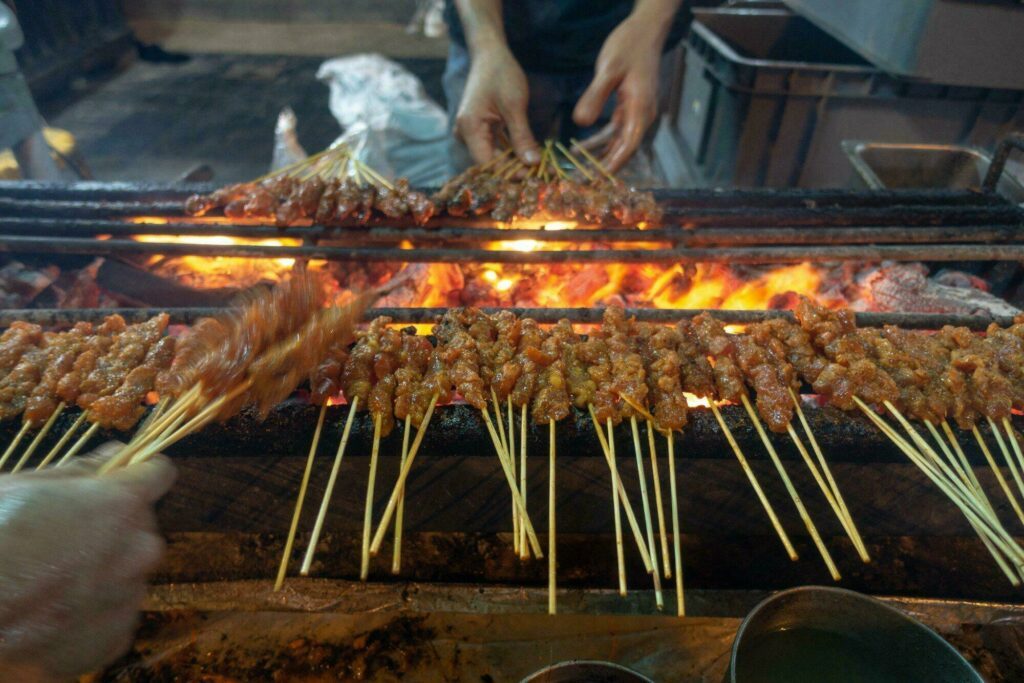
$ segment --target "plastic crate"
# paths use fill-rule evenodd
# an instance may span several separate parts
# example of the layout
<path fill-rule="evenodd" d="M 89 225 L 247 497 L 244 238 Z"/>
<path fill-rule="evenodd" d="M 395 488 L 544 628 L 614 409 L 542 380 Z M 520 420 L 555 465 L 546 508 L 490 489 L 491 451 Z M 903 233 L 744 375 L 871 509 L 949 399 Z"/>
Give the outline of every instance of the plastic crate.
<path fill-rule="evenodd" d="M 886 142 L 960 144 L 989 148 L 1011 131 L 1024 129 L 1024 91 L 946 86 L 887 75 L 807 20 L 786 10 L 735 8 L 697 11 L 687 43 L 686 65 L 681 101 L 671 134 L 694 183 L 701 186 L 846 187 L 855 175 L 840 146 L 843 139 L 867 139 Z"/>

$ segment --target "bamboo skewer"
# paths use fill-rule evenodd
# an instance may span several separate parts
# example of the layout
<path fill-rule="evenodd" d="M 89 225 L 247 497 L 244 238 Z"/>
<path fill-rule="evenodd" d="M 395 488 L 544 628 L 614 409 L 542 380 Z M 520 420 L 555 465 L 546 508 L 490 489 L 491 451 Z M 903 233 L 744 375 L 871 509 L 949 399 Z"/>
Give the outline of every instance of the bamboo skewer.
<path fill-rule="evenodd" d="M 549 521 L 548 540 L 548 614 L 553 615 L 557 613 L 556 575 L 557 571 L 556 554 L 556 442 L 555 436 L 556 432 L 555 422 L 552 418 L 549 422 L 549 485 L 548 508 Z"/>
<path fill-rule="evenodd" d="M 611 483 L 616 545 L 617 570 L 619 585 L 619 593 L 622 597 L 627 595 L 627 589 L 624 556 L 624 546 L 622 532 L 621 516 L 617 491 L 620 484 L 616 461 L 614 437 L 610 416 L 607 420 L 608 440 L 610 451 L 610 461 Z"/>
<path fill-rule="evenodd" d="M 0 469 L 3 468 L 7 461 L 15 451 L 27 432 L 31 428 L 31 424 L 28 422 L 23 422 L 22 426 L 11 443 L 0 458 Z"/>
<path fill-rule="evenodd" d="M 1024 552 L 1016 542 L 1000 525 L 990 526 L 991 522 L 985 519 L 983 512 L 979 513 L 980 504 L 974 499 L 964 496 L 956 487 L 952 487 L 941 475 L 939 471 L 926 461 L 922 455 L 901 437 L 879 416 L 858 398 L 854 397 L 855 402 L 863 413 L 920 469 L 924 472 L 965 515 L 971 523 L 977 527 L 1019 568 L 1024 557 Z"/>
<path fill-rule="evenodd" d="M 646 570 L 650 573 L 652 565 L 650 557 L 642 532 L 633 512 L 626 489 L 618 479 L 618 485 L 617 490 L 628 521 Z M 613 465 L 610 448 L 592 405 L 588 406 L 590 412 L 593 425 L 607 463 L 610 469 Z"/>
<path fill-rule="evenodd" d="M 1021 474 L 1016 465 L 1013 458 L 1004 441 L 1001 432 L 996 424 L 991 418 L 987 418 L 988 423 L 1007 464 L 1023 498 L 1024 496 L 1024 481 L 1022 481 Z"/>
<path fill-rule="evenodd" d="M 990 513 L 994 513 L 991 507 L 979 494 L 979 488 L 975 486 L 964 467 L 957 459 L 933 423 L 928 420 L 923 420 L 924 424 L 942 453 L 945 457 L 946 461 L 950 468 L 973 495 L 977 498 L 979 503 L 984 503 L 986 508 Z"/>
<path fill-rule="evenodd" d="M 796 561 L 799 557 L 796 551 L 770 503 L 767 498 L 747 460 L 740 449 L 734 436 L 722 417 L 714 401 L 709 401 L 709 405 L 720 427 L 756 494 L 767 514 L 776 532 L 783 544 L 791 560 Z"/>
<path fill-rule="evenodd" d="M 852 521 L 840 506 L 834 496 L 831 488 L 827 485 L 799 436 L 794 429 L 791 424 L 787 424 L 787 430 L 789 435 L 826 499 L 864 563 L 870 560 L 866 550 L 858 536 L 851 532 Z"/>
<path fill-rule="evenodd" d="M 404 486 L 401 491 L 395 518 L 394 543 L 392 565 L 392 574 L 397 575 L 401 572 L 401 556 L 402 530 L 404 518 Z M 399 472 L 408 458 L 411 415 L 407 413 L 404 421 L 403 440 Z"/>
<path fill-rule="evenodd" d="M 499 460 L 520 516 L 520 524 L 525 525 L 528 540 L 536 558 L 543 558 L 543 553 L 532 524 L 515 481 L 515 474 L 511 469 L 507 452 L 503 451 L 498 435 L 487 411 L 482 411 L 486 426 L 495 448 L 499 453 Z"/>
<path fill-rule="evenodd" d="M 321 434 L 327 407 L 326 401 L 321 408 L 308 455 L 287 538 L 273 589 L 275 593 L 280 591 L 283 585 L 291 553 L 301 514 L 303 504 L 314 462 L 315 457 Z"/>
<path fill-rule="evenodd" d="M 85 421 L 88 414 L 83 411 L 71 426 L 40 462 L 36 467 L 37 471 L 41 470 L 47 466 L 59 453 L 80 427 Z"/>
<path fill-rule="evenodd" d="M 651 573 L 654 583 L 657 610 L 662 610 L 664 606 L 663 594 L 661 585 L 659 564 L 651 510 L 646 483 L 646 474 L 643 459 L 642 449 L 640 443 L 638 423 L 635 416 L 631 416 L 631 427 L 640 486 L 642 503 L 645 520 L 648 548 L 651 554 L 652 566 Z"/>
<path fill-rule="evenodd" d="M 766 434 L 759 417 L 745 394 L 741 396 L 742 402 L 753 424 L 781 478 L 786 489 L 790 496 L 814 543 L 822 557 L 834 581 L 841 581 L 841 576 L 815 525 L 790 479 L 778 455 Z"/>
<path fill-rule="evenodd" d="M 673 552 L 677 609 L 677 615 L 681 617 L 685 616 L 685 604 L 683 588 L 683 581 L 681 543 L 678 506 L 678 496 L 674 447 L 674 435 L 667 431 L 666 436 L 668 455 L 669 476 L 673 537 Z"/>
<path fill-rule="evenodd" d="M 63 411 L 66 404 L 61 401 L 57 407 L 42 427 L 21 457 L 12 469 L 12 473 L 16 473 L 20 471 L 28 461 L 39 445 L 42 440 L 50 430 L 57 419 Z"/>
<path fill-rule="evenodd" d="M 666 579 L 672 578 L 672 570 L 669 555 L 668 541 L 664 510 L 660 477 L 656 449 L 654 431 L 654 425 L 651 420 L 647 420 L 647 427 L 648 445 L 650 456 L 656 503 L 658 522 L 658 526 L 661 544 L 661 554 L 663 562 L 663 574 Z"/>
<path fill-rule="evenodd" d="M 491 391 L 492 400 L 496 416 L 496 420 L 501 447 L 508 456 L 513 474 L 516 470 L 516 455 L 514 451 L 509 449 L 509 443 L 505 431 L 503 418 L 496 392 L 492 386 Z M 520 537 L 520 522 L 517 505 L 513 498 L 511 505 L 513 528 L 512 534 L 513 550 L 516 555 L 520 555 L 520 547 L 519 543 Z M 499 452 L 499 459 L 501 455 Z"/>
<path fill-rule="evenodd" d="M 56 467 L 62 466 L 71 458 L 78 453 L 95 434 L 101 426 L 97 423 L 93 423 L 71 448 L 58 462 Z M 103 467 L 99 473 L 103 474 Z M 113 462 L 113 459 L 107 462 Z M 3 462 L 0 462 L 1 467 Z"/>
<path fill-rule="evenodd" d="M 979 500 L 994 514 L 994 508 L 989 498 L 986 494 L 958 440 L 947 421 L 943 420 L 942 425 L 943 431 L 949 442 L 961 465 L 962 469 L 966 472 L 979 496 Z"/>
<path fill-rule="evenodd" d="M 804 412 L 799 398 L 792 388 L 788 389 L 795 408 L 796 413 L 813 451 L 817 459 L 818 464 L 827 481 L 835 501 L 841 510 L 848 525 L 846 529 L 862 561 L 866 563 L 870 562 L 870 556 L 835 479 L 822 450 L 812 430 Z"/>
<path fill-rule="evenodd" d="M 527 499 L 527 474 L 526 463 L 527 449 L 526 438 L 527 416 L 527 405 L 525 401 L 521 408 L 520 437 L 519 443 L 520 449 L 520 488 L 525 506 Z M 519 524 L 519 535 L 520 558 L 524 560 L 529 559 L 529 547 L 527 542 L 525 528 Z M 515 442 L 513 438 L 512 409 L 511 397 L 508 397 L 509 403 L 508 407 L 510 420 L 509 429 L 511 449 L 515 451 Z"/>
<path fill-rule="evenodd" d="M 1012 491 L 977 428 L 973 427 L 972 432 L 980 448 L 995 476 L 1000 487 L 1009 500 L 1011 506 L 1021 523 L 1024 524 L 1024 510 L 1022 510 Z"/>
<path fill-rule="evenodd" d="M 1017 457 L 1022 470 L 1024 472 L 1024 456 L 1015 431 L 1008 417 L 1002 418 L 1002 423 L 1009 441 Z"/>
<path fill-rule="evenodd" d="M 367 581 L 369 570 L 371 534 L 372 530 L 372 518 L 376 472 L 377 467 L 381 434 L 381 422 L 383 416 L 379 413 L 374 416 L 374 431 L 367 487 L 366 500 L 364 511 L 364 522 L 363 531 L 360 576 L 361 581 Z"/>
<path fill-rule="evenodd" d="M 408 457 L 400 472 L 372 542 L 370 549 L 371 554 L 375 555 L 378 553 L 400 497 L 404 494 L 405 483 L 422 441 L 439 397 L 436 392 L 432 397 L 410 449 Z"/>
<path fill-rule="evenodd" d="M 342 461 L 348 443 L 351 428 L 356 412 L 356 406 L 358 402 L 358 396 L 355 396 L 348 412 L 339 444 L 314 526 L 300 570 L 300 575 L 305 576 L 309 574 L 328 509 Z"/>

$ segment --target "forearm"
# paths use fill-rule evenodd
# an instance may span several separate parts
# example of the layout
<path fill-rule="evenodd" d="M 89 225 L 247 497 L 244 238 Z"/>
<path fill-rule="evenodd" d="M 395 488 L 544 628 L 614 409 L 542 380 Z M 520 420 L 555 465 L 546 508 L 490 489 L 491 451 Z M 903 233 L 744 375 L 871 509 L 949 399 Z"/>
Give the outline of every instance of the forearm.
<path fill-rule="evenodd" d="M 475 57 L 481 53 L 497 47 L 507 48 L 507 39 L 505 33 L 502 15 L 502 0 L 456 0 L 455 5 L 462 23 L 468 48 L 471 56 Z"/>
<path fill-rule="evenodd" d="M 675 16 L 683 3 L 683 0 L 636 0 L 628 20 L 644 24 L 648 29 L 660 48 L 667 38 Z"/>

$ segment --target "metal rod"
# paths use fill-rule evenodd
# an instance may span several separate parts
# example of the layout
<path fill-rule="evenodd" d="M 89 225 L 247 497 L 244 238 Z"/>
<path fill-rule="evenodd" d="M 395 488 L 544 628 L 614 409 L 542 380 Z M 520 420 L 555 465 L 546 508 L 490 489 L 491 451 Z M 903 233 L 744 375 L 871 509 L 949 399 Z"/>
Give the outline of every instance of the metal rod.
<path fill-rule="evenodd" d="M 774 208 L 787 206 L 796 207 L 886 206 L 898 204 L 960 205 L 990 205 L 1001 200 L 970 190 L 932 190 L 926 189 L 890 190 L 798 189 L 753 188 L 749 189 L 653 189 L 655 199 L 666 205 L 695 208 L 718 207 L 748 207 L 755 205 Z M 0 197 L 16 199 L 131 201 L 182 201 L 193 193 L 208 193 L 218 188 L 217 184 L 161 184 L 157 183 L 84 181 L 71 183 L 53 183 L 20 180 L 0 183 Z"/>
<path fill-rule="evenodd" d="M 0 234 L 31 236 L 45 235 L 88 238 L 98 235 L 127 236 L 137 235 L 202 236 L 218 235 L 256 239 L 282 238 L 338 240 L 348 244 L 408 240 L 414 243 L 511 241 L 528 239 L 540 242 L 670 242 L 685 246 L 780 244 L 837 244 L 987 242 L 1020 238 L 1022 229 L 1017 225 L 965 225 L 934 227 L 907 227 L 851 226 L 839 228 L 816 226 L 793 227 L 781 226 L 682 229 L 675 227 L 648 230 L 604 228 L 578 228 L 571 230 L 546 230 L 534 228 L 469 227 L 460 225 L 431 227 L 404 226 L 332 227 L 308 225 L 283 228 L 266 224 L 230 224 L 203 222 L 141 223 L 107 220 L 0 217 Z"/>
<path fill-rule="evenodd" d="M 69 326 L 79 321 L 100 322 L 108 315 L 119 314 L 129 322 L 141 322 L 163 312 L 168 313 L 173 324 L 189 324 L 200 318 L 221 314 L 229 309 L 203 307 L 199 308 L 125 308 L 103 309 L 14 309 L 0 310 L 0 327 L 6 328 L 16 320 L 48 326 Z M 1010 316 L 995 316 L 950 314 L 877 312 L 855 313 L 858 326 L 874 327 L 890 324 L 909 329 L 939 329 L 945 325 L 960 326 L 982 331 L 992 322 L 1004 327 L 1014 323 Z M 726 324 L 746 324 L 777 318 L 794 321 L 792 311 L 775 310 L 658 309 L 627 308 L 625 314 L 646 322 L 674 323 L 707 312 Z M 480 310 L 490 314 L 505 310 L 518 316 L 532 318 L 542 323 L 553 323 L 563 319 L 576 323 L 601 323 L 604 308 L 503 308 L 485 307 Z M 451 309 L 440 307 L 381 307 L 368 310 L 363 319 L 370 320 L 379 316 L 388 316 L 397 324 L 433 323 Z"/>
<path fill-rule="evenodd" d="M 174 243 L 151 243 L 112 239 L 106 240 L 67 238 L 56 240 L 46 237 L 0 236 L 0 252 L 110 256 L 114 254 L 158 254 L 169 257 L 189 255 L 214 257 L 267 258 L 299 258 L 346 262 L 457 263 L 707 263 L 719 262 L 738 264 L 796 263 L 810 261 L 1024 261 L 1024 245 L 936 245 L 786 246 L 772 247 L 579 250 L 528 251 L 428 248 L 398 250 L 388 247 L 225 245 Z"/>

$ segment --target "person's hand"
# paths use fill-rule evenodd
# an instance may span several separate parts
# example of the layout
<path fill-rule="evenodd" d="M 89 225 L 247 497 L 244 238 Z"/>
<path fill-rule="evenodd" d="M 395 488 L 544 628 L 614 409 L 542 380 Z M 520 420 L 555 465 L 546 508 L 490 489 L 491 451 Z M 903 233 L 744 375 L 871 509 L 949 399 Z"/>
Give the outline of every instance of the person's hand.
<path fill-rule="evenodd" d="M 522 69 L 506 45 L 495 45 L 474 54 L 462 99 L 456 116 L 455 133 L 467 146 L 475 162 L 486 163 L 492 159 L 498 146 L 496 137 L 506 128 L 512 147 L 521 160 L 530 166 L 539 162 L 539 149 L 528 124 L 527 109 L 529 97 L 527 79 Z"/>
<path fill-rule="evenodd" d="M 578 126 L 591 126 L 598 120 L 611 94 L 616 93 L 616 104 L 609 124 L 582 144 L 589 149 L 603 149 L 601 161 L 609 171 L 614 172 L 623 166 L 637 149 L 647 129 L 656 117 L 657 109 L 658 77 L 663 41 L 657 38 L 659 30 L 648 21 L 636 15 L 632 15 L 616 27 L 606 40 L 596 61 L 594 78 L 577 103 L 572 117 Z"/>
<path fill-rule="evenodd" d="M 98 669 L 129 648 L 145 593 L 146 577 L 162 556 L 164 544 L 157 531 L 153 504 L 170 488 L 175 476 L 171 462 L 162 456 L 96 477 L 97 468 L 115 450 L 108 445 L 92 456 L 81 457 L 56 470 L 0 476 L 0 680 L 38 681 L 63 680 Z"/>

